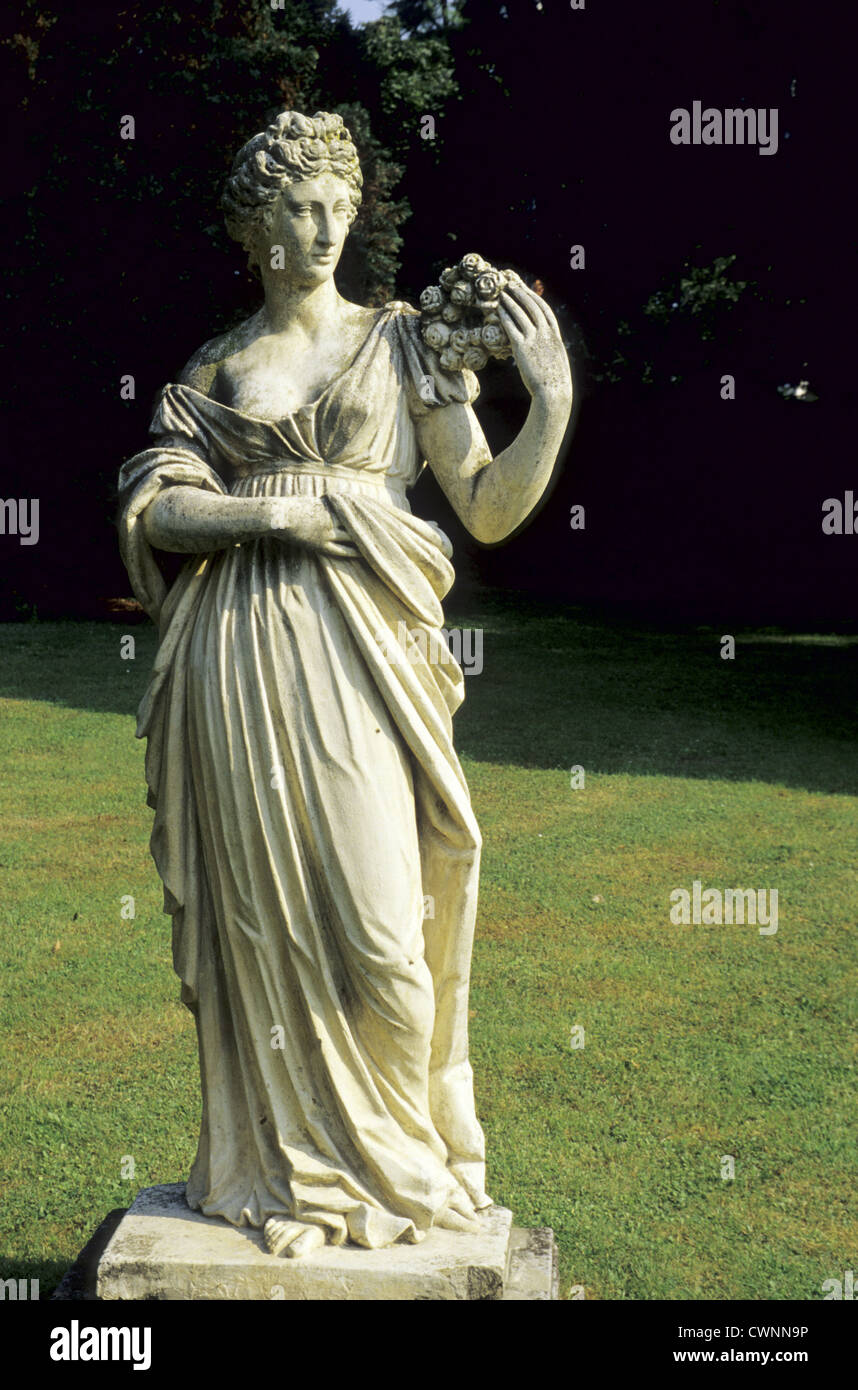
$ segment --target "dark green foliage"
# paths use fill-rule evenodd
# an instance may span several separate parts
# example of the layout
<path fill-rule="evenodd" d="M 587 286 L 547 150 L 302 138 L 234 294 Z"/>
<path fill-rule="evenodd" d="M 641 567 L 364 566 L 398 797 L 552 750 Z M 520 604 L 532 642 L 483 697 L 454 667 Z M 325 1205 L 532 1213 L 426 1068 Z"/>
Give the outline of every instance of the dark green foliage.
<path fill-rule="evenodd" d="M 661 0 L 657 26 L 647 6 L 617 3 L 577 10 L 555 0 L 395 0 L 381 21 L 356 29 L 331 0 L 190 1 L 182 6 L 14 0 L 7 9 L 3 94 L 12 115 L 4 173 L 6 243 L 3 321 L 10 350 L 3 402 L 11 495 L 43 497 L 43 545 L 0 547 L 13 575 L 0 583 L 0 615 L 93 613 L 96 596 L 127 593 L 111 523 L 117 466 L 144 443 L 151 399 L 201 343 L 258 308 L 260 288 L 222 227 L 217 203 L 232 154 L 281 106 L 338 109 L 352 130 L 364 160 L 364 204 L 337 275 L 344 296 L 366 303 L 415 298 L 449 261 L 471 250 L 543 284 L 573 358 L 582 416 L 560 495 L 512 546 L 504 582 L 528 585 L 532 571 L 554 597 L 597 596 L 606 581 L 616 599 L 637 604 L 643 593 L 696 597 L 707 614 L 729 583 L 763 606 L 839 615 L 854 587 L 848 549 L 828 544 L 817 526 L 820 499 L 851 486 L 844 438 L 854 394 L 844 312 L 831 315 L 830 284 L 849 284 L 851 223 L 833 208 L 843 186 L 830 112 L 839 87 L 803 8 L 790 3 L 751 14 L 748 5 Z M 668 113 L 695 94 L 780 108 L 783 141 L 776 157 L 762 160 L 753 149 L 676 150 L 668 138 Z M 483 373 L 478 412 L 493 449 L 505 448 L 528 405 L 514 366 Z M 584 501 L 601 511 L 603 522 L 570 557 L 562 504 Z M 794 408 L 812 397 L 777 390 L 806 381 L 819 399 L 811 413 Z M 473 550 L 475 573 L 497 577 L 499 559 Z M 119 377 L 134 374 L 137 400 L 119 400 Z M 118 138 L 123 114 L 136 116 L 136 140 Z M 702 544 L 695 527 L 705 518 L 719 544 Z M 723 374 L 736 380 L 735 400 L 720 398 Z M 823 457 L 828 477 L 818 485 L 809 458 Z M 422 500 L 434 516 L 444 504 L 433 490 Z M 575 246 L 586 247 L 586 266 L 570 259 Z"/>
<path fill-rule="evenodd" d="M 680 383 L 688 372 L 709 364 L 714 350 L 726 359 L 735 347 L 734 331 L 737 325 L 728 315 L 746 289 L 756 293 L 756 284 L 730 278 L 729 271 L 737 255 L 718 256 L 708 265 L 692 265 L 689 257 L 684 259 L 678 273 L 670 276 L 630 318 L 619 319 L 609 351 L 585 355 L 585 377 L 590 383 L 614 385 L 622 381 L 636 381 L 646 386 Z"/>
<path fill-rule="evenodd" d="M 676 285 L 658 291 L 650 297 L 642 312 L 659 322 L 667 323 L 673 314 L 686 315 L 700 320 L 700 336 L 704 339 L 714 338 L 714 321 L 719 310 L 734 305 L 749 282 L 729 280 L 727 272 L 736 259 L 734 255 L 718 257 L 710 266 L 691 267 L 687 260 L 682 264 L 685 274 L 681 275 Z"/>
<path fill-rule="evenodd" d="M 227 240 L 218 209 L 219 195 L 236 149 L 284 107 L 342 113 L 360 150 L 365 180 L 364 207 L 341 279 L 344 292 L 377 304 L 393 297 L 407 200 L 394 194 L 404 169 L 396 155 L 425 109 L 434 112 L 455 92 L 445 41 L 438 37 L 403 41 L 395 18 L 356 31 L 333 0 L 285 0 L 281 10 L 262 0 L 237 7 L 218 0 L 194 0 L 180 7 L 141 4 L 71 14 L 66 7 L 25 0 L 13 21 L 16 33 L 6 41 L 23 132 L 13 211 L 15 252 L 9 296 L 22 309 L 49 298 L 39 322 L 57 334 L 70 368 L 64 373 L 70 396 L 79 393 L 81 370 L 111 393 L 115 390 L 114 353 L 129 371 L 136 364 L 113 325 L 81 340 L 81 313 L 95 297 L 136 317 L 148 343 L 179 340 L 185 357 L 199 344 L 176 330 L 181 317 L 197 319 L 203 332 L 213 333 L 256 306 L 259 289 L 241 267 L 241 252 Z M 121 138 L 120 121 L 133 115 L 134 139 Z"/>
<path fill-rule="evenodd" d="M 369 71 L 381 75 L 372 109 L 390 124 L 390 141 L 394 149 L 405 150 L 414 148 L 414 134 L 424 113 L 431 114 L 437 119 L 457 89 L 448 45 L 443 37 L 405 37 L 393 15 L 364 27 L 361 37 L 361 56 Z M 428 143 L 438 148 L 437 140 Z"/>

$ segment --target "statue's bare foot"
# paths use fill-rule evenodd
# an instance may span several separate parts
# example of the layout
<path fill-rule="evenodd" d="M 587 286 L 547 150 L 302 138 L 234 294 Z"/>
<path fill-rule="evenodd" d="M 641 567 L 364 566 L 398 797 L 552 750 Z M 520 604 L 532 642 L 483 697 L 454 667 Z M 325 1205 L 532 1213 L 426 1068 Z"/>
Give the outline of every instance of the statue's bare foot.
<path fill-rule="evenodd" d="M 298 1258 L 308 1255 L 321 1248 L 326 1244 L 326 1237 L 325 1232 L 319 1225 L 308 1224 L 297 1238 L 290 1244 L 285 1253 L 288 1258 Z"/>
<path fill-rule="evenodd" d="M 271 1217 L 267 1220 L 263 1229 L 263 1237 L 267 1250 L 273 1255 L 284 1255 L 290 1258 L 298 1258 L 324 1246 L 326 1239 L 324 1230 L 318 1225 L 287 1219 Z"/>
<path fill-rule="evenodd" d="M 436 1217 L 434 1225 L 444 1229 L 475 1233 L 481 1230 L 480 1223 L 472 1204 L 465 1194 L 461 1192 L 452 1194 L 449 1198 L 446 1205 Z"/>
<path fill-rule="evenodd" d="M 282 1218 L 271 1217 L 266 1221 L 263 1230 L 263 1237 L 266 1248 L 273 1255 L 279 1255 L 285 1251 L 288 1246 L 305 1228 L 303 1223 Z"/>

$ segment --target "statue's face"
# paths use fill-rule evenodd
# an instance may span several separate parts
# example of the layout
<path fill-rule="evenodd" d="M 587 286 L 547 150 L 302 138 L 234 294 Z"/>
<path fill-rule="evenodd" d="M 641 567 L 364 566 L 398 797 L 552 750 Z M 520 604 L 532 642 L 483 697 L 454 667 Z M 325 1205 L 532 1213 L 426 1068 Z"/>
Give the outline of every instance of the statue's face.
<path fill-rule="evenodd" d="M 311 287 L 331 277 L 339 260 L 348 231 L 351 206 L 348 185 L 330 172 L 317 177 L 288 185 L 276 205 L 269 230 L 259 244 L 259 258 L 262 266 L 283 267 L 280 271 L 288 280 L 303 287 Z M 283 247 L 282 261 L 277 254 L 272 257 L 272 247 Z"/>

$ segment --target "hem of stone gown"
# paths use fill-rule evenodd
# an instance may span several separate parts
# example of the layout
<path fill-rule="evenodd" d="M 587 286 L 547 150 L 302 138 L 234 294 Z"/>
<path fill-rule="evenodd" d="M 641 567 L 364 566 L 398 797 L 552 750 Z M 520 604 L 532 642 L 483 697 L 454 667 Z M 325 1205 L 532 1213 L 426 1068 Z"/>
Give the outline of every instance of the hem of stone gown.
<path fill-rule="evenodd" d="M 328 1245 L 339 1246 L 349 1243 L 368 1249 L 385 1248 L 396 1243 L 419 1244 L 433 1227 L 420 1228 L 411 1220 L 362 1203 L 353 1210 L 342 1214 L 316 1208 L 306 1209 L 262 1209 L 262 1214 L 255 1221 L 247 1207 L 243 1209 L 238 1220 L 233 1220 L 216 1209 L 216 1204 L 194 1193 L 192 1176 L 187 1183 L 186 1198 L 188 1206 L 205 1216 L 220 1219 L 238 1228 L 263 1229 L 268 1219 L 297 1220 L 308 1225 L 317 1225 L 324 1228 Z M 460 1191 L 467 1195 L 477 1213 L 485 1211 L 494 1205 L 491 1197 L 483 1193 L 480 1200 L 475 1200 L 460 1183 Z"/>

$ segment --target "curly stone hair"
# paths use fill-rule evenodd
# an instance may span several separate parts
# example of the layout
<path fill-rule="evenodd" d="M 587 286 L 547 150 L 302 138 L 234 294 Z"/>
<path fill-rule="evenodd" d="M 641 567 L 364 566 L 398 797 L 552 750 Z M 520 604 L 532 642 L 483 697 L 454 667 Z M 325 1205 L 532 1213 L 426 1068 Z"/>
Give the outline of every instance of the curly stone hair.
<path fill-rule="evenodd" d="M 254 265 L 253 245 L 259 232 L 269 228 L 277 201 L 288 184 L 330 173 L 347 182 L 351 207 L 348 223 L 354 222 L 361 202 L 362 177 L 356 148 L 341 116 L 317 111 L 312 118 L 296 112 L 282 111 L 268 127 L 245 144 L 236 156 L 220 202 L 227 231 L 249 254 L 249 265 Z"/>

